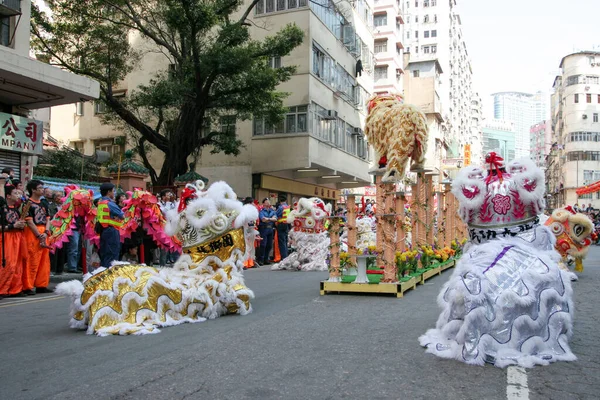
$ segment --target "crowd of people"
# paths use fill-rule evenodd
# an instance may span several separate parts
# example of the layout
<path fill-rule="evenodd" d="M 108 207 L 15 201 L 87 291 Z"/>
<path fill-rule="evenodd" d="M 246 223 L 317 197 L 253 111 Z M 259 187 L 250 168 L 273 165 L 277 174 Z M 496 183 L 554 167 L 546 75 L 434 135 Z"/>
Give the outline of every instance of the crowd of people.
<path fill-rule="evenodd" d="M 104 182 L 100 187 L 100 197 L 94 201 L 97 208 L 96 233 L 100 236 L 99 246 L 94 245 L 90 240 L 83 239 L 81 234 L 84 227 L 83 217 L 78 217 L 67 243 L 51 252 L 47 243 L 51 220 L 61 208 L 65 198 L 65 192 L 52 190 L 39 180 L 30 180 L 24 188 L 23 183 L 16 179 L 12 168 L 5 168 L 0 175 L 0 224 L 2 228 L 2 253 L 0 257 L 0 299 L 7 297 L 24 297 L 52 291 L 48 287 L 51 275 L 61 275 L 65 273 L 82 273 L 84 262 L 90 272 L 99 267 L 108 267 L 115 261 L 123 261 L 137 263 L 142 260 L 138 252 L 141 244 L 145 244 L 144 260 L 146 264 L 172 265 L 180 254 L 160 249 L 141 228 L 122 243 L 119 231 L 124 216 L 123 211 L 127 197 L 124 193 L 117 193 L 114 184 Z M 177 206 L 174 191 L 166 189 L 160 193 L 158 203 L 163 214 Z"/>

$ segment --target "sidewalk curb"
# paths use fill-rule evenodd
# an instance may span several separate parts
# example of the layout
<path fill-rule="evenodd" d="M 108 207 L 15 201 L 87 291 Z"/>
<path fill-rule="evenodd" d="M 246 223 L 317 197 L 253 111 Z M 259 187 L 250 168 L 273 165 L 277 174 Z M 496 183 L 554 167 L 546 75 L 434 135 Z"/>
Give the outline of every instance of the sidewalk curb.
<path fill-rule="evenodd" d="M 81 281 L 84 274 L 80 273 L 64 273 L 60 275 L 51 275 L 50 278 L 50 283 L 52 283 L 56 284 L 64 282 L 73 280 L 77 280 Z"/>

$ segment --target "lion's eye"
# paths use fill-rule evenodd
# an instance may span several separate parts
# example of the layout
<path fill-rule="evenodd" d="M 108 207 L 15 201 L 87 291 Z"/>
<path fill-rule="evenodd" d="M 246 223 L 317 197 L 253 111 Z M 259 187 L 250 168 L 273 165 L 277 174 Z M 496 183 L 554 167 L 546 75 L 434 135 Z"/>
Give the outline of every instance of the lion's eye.
<path fill-rule="evenodd" d="M 582 225 L 576 224 L 573 229 L 575 234 L 575 235 L 579 236 L 583 234 L 585 230 L 585 229 Z"/>

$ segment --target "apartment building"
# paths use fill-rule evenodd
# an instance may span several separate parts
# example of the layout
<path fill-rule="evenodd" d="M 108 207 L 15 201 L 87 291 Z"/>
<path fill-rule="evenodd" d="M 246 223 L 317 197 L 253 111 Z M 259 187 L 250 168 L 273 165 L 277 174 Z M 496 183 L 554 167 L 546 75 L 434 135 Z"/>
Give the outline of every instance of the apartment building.
<path fill-rule="evenodd" d="M 441 104 L 443 121 L 442 126 L 444 157 L 448 159 L 464 159 L 466 154 L 480 153 L 480 142 L 473 143 L 472 138 L 481 136 L 479 125 L 473 126 L 473 113 L 477 114 L 476 119 L 480 121 L 481 111 L 481 101 L 472 102 L 477 96 L 472 87 L 472 68 L 461 26 L 461 21 L 456 0 L 404 0 L 404 42 L 405 52 L 410 54 L 410 63 L 437 60 L 442 71 L 437 91 Z"/>
<path fill-rule="evenodd" d="M 403 93 L 403 76 L 405 65 L 404 56 L 403 35 L 404 31 L 403 8 L 403 2 L 399 0 L 376 0 L 374 4 L 374 14 L 373 18 L 374 32 L 374 49 L 376 65 L 374 72 L 374 91 L 377 93 Z"/>
<path fill-rule="evenodd" d="M 546 157 L 548 168 L 546 176 L 550 204 L 555 207 L 580 203 L 591 204 L 596 208 L 600 208 L 600 192 L 592 193 L 579 196 L 575 193 L 577 188 L 600 180 L 600 52 L 592 51 L 585 51 L 567 55 L 560 61 L 561 74 L 554 80 L 551 102 L 551 110 L 552 142 L 550 154 Z"/>
<path fill-rule="evenodd" d="M 268 26 L 270 29 L 251 28 L 252 37 L 262 39 L 290 23 L 294 23 L 305 31 L 304 42 L 288 56 L 271 60 L 274 68 L 286 65 L 297 65 L 296 74 L 287 82 L 280 85 L 279 90 L 290 93 L 284 102 L 290 109 L 282 123 L 276 126 L 269 126 L 261 119 L 243 121 L 225 117 L 220 120 L 220 129 L 234 129 L 244 145 L 239 156 L 210 153 L 210 149 L 204 149 L 196 167 L 197 172 L 211 180 L 224 180 L 230 183 L 239 196 L 253 196 L 257 198 L 287 196 L 289 201 L 298 196 L 318 196 L 330 201 L 339 199 L 340 189 L 364 186 L 370 182 L 369 169 L 369 151 L 363 132 L 367 100 L 373 92 L 374 59 L 373 48 L 373 2 L 362 0 L 352 2 L 324 0 L 260 0 L 256 6 L 253 19 L 257 26 Z M 118 155 L 130 145 L 127 133 L 101 124 L 98 117 L 103 111 L 101 103 L 85 103 L 52 110 L 52 135 L 87 153 L 102 146 Z M 168 61 L 160 53 L 148 53 L 140 64 L 140 69 L 132 72 L 122 84 L 123 96 L 141 84 L 146 83 L 155 72 L 168 67 Z M 163 161 L 160 152 L 149 156 L 154 166 L 159 169 Z M 130 35 L 134 46 L 147 45 L 138 35 Z"/>
<path fill-rule="evenodd" d="M 29 57 L 30 45 L 31 0 L 0 0 L 0 168 L 11 167 L 15 170 L 15 175 L 24 182 L 32 178 L 35 158 L 43 152 L 43 122 L 30 118 L 31 111 L 52 106 L 99 98 L 99 85 L 95 81 L 69 73 L 47 64 L 40 62 Z"/>
<path fill-rule="evenodd" d="M 550 120 L 545 120 L 533 125 L 530 129 L 530 153 L 529 157 L 535 162 L 538 167 L 544 170 L 546 169 L 546 156 L 550 154 L 552 142 L 552 125 Z"/>

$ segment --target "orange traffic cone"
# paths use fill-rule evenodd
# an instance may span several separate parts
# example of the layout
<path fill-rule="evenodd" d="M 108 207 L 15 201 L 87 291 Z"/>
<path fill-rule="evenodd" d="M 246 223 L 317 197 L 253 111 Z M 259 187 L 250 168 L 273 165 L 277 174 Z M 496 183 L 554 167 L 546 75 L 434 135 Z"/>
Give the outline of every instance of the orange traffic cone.
<path fill-rule="evenodd" d="M 281 261 L 281 257 L 279 248 L 278 239 L 278 235 L 277 230 L 275 230 L 274 235 L 274 242 L 273 246 L 274 250 L 273 252 L 274 256 L 273 258 L 273 262 L 277 263 Z"/>

